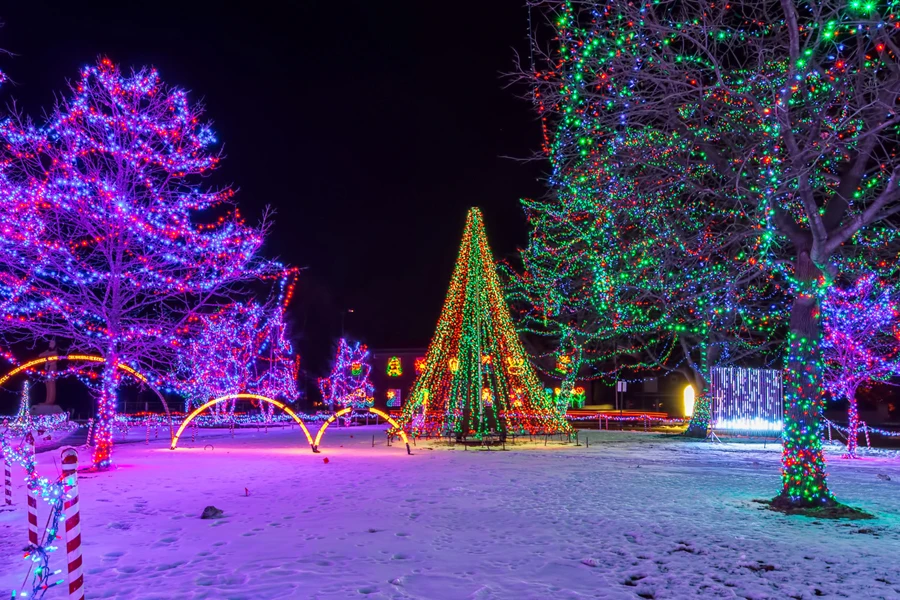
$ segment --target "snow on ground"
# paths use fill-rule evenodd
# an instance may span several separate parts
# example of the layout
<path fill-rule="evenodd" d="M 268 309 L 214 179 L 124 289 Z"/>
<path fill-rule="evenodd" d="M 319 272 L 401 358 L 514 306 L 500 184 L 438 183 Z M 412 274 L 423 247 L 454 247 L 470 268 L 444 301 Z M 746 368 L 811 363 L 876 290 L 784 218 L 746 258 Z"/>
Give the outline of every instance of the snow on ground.
<path fill-rule="evenodd" d="M 131 432 L 135 442 L 116 446 L 117 471 L 82 475 L 81 490 L 87 598 L 151 599 L 388 598 L 402 599 L 739 598 L 900 598 L 900 577 L 897 566 L 900 531 L 900 459 L 871 458 L 853 462 L 830 457 L 830 482 L 838 499 L 877 514 L 875 521 L 833 522 L 785 516 L 762 509 L 753 499 L 772 497 L 779 487 L 779 446 L 756 444 L 715 445 L 644 433 L 590 431 L 590 447 L 536 443 L 502 452 L 420 445 L 408 457 L 401 444 L 386 448 L 381 427 L 329 428 L 321 455 L 312 454 L 298 430 L 239 431 L 233 440 L 228 432 L 202 431 L 194 444 L 186 434 L 182 447 L 171 452 L 162 437 L 145 446 L 142 431 Z M 24 500 L 19 488 L 17 509 L 0 513 L 0 593 L 20 585 L 25 566 L 18 553 L 26 539 Z M 226 517 L 214 521 L 198 519 L 207 504 L 223 509 Z M 39 461 L 49 473 L 59 450 L 40 454 Z M 63 590 L 53 590 L 47 598 L 63 598 Z M 53 555 L 57 565 L 63 560 L 62 550 Z"/>

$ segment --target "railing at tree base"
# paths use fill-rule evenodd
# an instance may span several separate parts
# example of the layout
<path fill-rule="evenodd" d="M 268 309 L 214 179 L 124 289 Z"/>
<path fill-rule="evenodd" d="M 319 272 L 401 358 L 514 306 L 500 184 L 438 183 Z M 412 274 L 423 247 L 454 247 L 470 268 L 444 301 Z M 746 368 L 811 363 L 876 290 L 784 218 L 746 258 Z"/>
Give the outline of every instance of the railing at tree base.
<path fill-rule="evenodd" d="M 867 448 L 872 449 L 870 434 L 875 434 L 887 437 L 891 437 L 895 438 L 900 437 L 900 431 L 894 431 L 871 427 L 865 421 L 859 420 L 857 435 L 861 430 L 864 434 Z M 826 418 L 822 417 L 825 424 L 825 434 L 829 442 L 833 441 L 832 430 L 839 432 L 843 436 L 846 442 L 851 434 L 849 427 L 843 427 Z"/>

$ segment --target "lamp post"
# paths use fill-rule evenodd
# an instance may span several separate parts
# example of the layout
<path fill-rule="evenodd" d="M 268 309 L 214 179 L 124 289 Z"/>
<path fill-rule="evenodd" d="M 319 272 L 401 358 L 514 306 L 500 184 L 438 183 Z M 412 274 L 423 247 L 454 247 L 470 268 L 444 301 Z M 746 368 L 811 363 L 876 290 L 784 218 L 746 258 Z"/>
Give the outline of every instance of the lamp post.
<path fill-rule="evenodd" d="M 344 327 L 345 317 L 347 313 L 354 313 L 354 309 L 346 309 L 341 311 L 341 338 L 344 338 Z"/>

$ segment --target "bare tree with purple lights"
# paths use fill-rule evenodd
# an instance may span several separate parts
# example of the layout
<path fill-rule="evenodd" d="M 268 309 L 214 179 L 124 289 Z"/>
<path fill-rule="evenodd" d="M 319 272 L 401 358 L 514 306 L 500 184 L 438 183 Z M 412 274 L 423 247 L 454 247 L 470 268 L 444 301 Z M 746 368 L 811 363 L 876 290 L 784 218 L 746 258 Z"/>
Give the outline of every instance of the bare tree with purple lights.
<path fill-rule="evenodd" d="M 0 245 L 0 331 L 6 343 L 39 338 L 62 338 L 78 351 L 101 353 L 106 359 L 96 392 L 97 406 L 95 468 L 106 468 L 112 460 L 112 422 L 116 414 L 119 362 L 147 373 L 163 373 L 174 363 L 178 340 L 197 314 L 212 312 L 243 297 L 246 281 L 280 275 L 282 267 L 256 257 L 267 229 L 267 214 L 259 226 L 246 225 L 233 202 L 234 190 L 211 188 L 203 179 L 218 166 L 221 157 L 212 147 L 216 140 L 208 124 L 201 122 L 202 107 L 189 102 L 185 91 L 164 84 L 155 69 L 144 68 L 124 76 L 116 65 L 105 59 L 83 70 L 68 95 L 60 100 L 42 127 L 22 118 L 9 118 L 0 125 L 0 187 L 6 216 L 13 212 L 16 243 Z"/>
<path fill-rule="evenodd" d="M 371 370 L 370 357 L 367 346 L 358 342 L 351 344 L 344 338 L 339 338 L 336 353 L 329 377 L 319 378 L 318 383 L 324 403 L 332 410 L 338 410 L 344 408 L 364 408 L 373 406 L 373 399 L 374 387 L 369 378 Z"/>
<path fill-rule="evenodd" d="M 851 286 L 844 288 L 831 286 L 822 304 L 824 335 L 822 345 L 826 367 L 824 379 L 826 389 L 836 398 L 845 398 L 848 402 L 848 434 L 847 457 L 856 458 L 859 418 L 856 395 L 859 389 L 877 381 L 887 381 L 900 371 L 900 295 L 895 285 L 870 273 L 862 276 Z"/>
<path fill-rule="evenodd" d="M 215 312 L 193 316 L 184 338 L 179 342 L 180 348 L 176 365 L 170 377 L 171 385 L 184 397 L 186 414 L 195 405 L 200 405 L 211 399 L 228 394 L 247 392 L 293 401 L 298 397 L 297 380 L 299 360 L 287 336 L 285 318 L 285 311 L 295 284 L 296 270 L 290 269 L 280 281 L 278 292 L 263 303 L 253 301 L 232 303 Z M 235 402 L 231 402 L 229 412 L 233 413 Z M 267 403 L 264 407 L 275 407 Z"/>

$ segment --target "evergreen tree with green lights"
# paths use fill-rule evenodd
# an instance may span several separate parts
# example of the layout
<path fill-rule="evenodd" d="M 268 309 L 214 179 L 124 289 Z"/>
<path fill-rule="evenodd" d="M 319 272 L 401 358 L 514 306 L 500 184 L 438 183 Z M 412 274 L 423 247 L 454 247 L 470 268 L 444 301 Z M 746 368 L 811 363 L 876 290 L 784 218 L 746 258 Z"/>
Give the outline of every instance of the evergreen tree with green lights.
<path fill-rule="evenodd" d="M 546 395 L 514 329 L 487 240 L 480 210 L 474 207 L 468 214 L 463 238 L 442 312 L 426 355 L 424 367 L 412 386 L 410 401 L 404 407 L 401 423 L 406 430 L 417 435 L 451 435 L 459 439 L 497 434 L 502 438 L 514 435 L 568 432 L 570 427 L 552 399 Z"/>
<path fill-rule="evenodd" d="M 701 0 L 662 0 L 651 3 L 534 0 L 528 4 L 547 13 L 556 39 L 556 54 L 538 58 L 549 68 L 526 76 L 537 83 L 536 95 L 548 126 L 547 151 L 558 155 L 564 179 L 575 173 L 597 143 L 655 131 L 672 151 L 658 169 L 648 168 L 632 182 L 640 197 L 659 187 L 659 181 L 675 175 L 689 203 L 707 202 L 710 216 L 721 215 L 712 232 L 726 251 L 702 255 L 709 262 L 722 265 L 729 257 L 741 262 L 739 273 L 757 267 L 773 285 L 791 301 L 785 360 L 785 415 L 782 490 L 773 504 L 784 508 L 833 506 L 836 502 L 828 489 L 819 435 L 822 386 L 820 299 L 847 260 L 852 260 L 862 245 L 879 260 L 897 255 L 892 219 L 900 210 L 900 159 L 897 155 L 897 105 L 900 80 L 897 3 L 836 2 L 803 3 L 792 0 L 739 0 L 725 4 Z M 645 146 L 617 143 L 616 165 L 641 166 Z M 692 270 L 679 272 L 682 282 L 696 277 Z M 561 137 L 552 135 L 557 128 L 570 132 Z"/>

